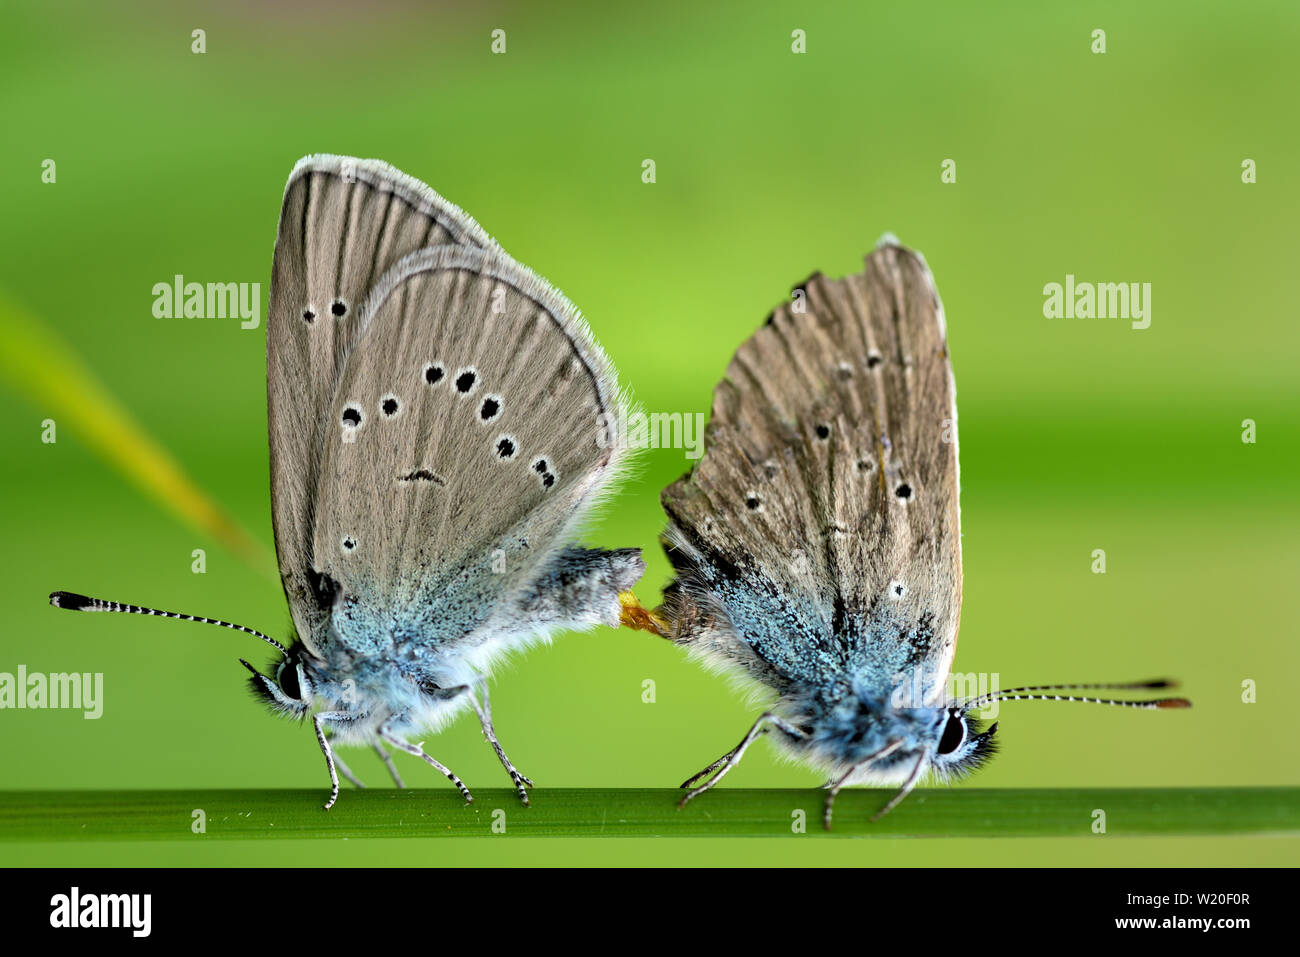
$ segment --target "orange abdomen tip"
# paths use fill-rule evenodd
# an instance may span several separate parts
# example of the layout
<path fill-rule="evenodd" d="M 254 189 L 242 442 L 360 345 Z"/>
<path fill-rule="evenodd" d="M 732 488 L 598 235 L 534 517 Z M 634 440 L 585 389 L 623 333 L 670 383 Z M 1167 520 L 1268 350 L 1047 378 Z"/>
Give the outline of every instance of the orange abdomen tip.
<path fill-rule="evenodd" d="M 643 630 L 657 635 L 661 637 L 668 637 L 668 624 L 652 612 L 644 608 L 631 590 L 619 593 L 619 599 L 621 607 L 620 622 L 623 626 L 636 630 Z"/>

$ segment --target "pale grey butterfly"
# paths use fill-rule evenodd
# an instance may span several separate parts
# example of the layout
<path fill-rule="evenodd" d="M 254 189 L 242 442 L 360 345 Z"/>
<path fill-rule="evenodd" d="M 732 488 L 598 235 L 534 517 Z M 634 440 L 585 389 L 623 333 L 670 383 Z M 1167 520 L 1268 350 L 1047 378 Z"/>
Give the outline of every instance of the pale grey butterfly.
<path fill-rule="evenodd" d="M 458 777 L 407 737 L 438 728 L 469 707 L 526 805 L 531 782 L 510 762 L 493 729 L 487 683 L 494 662 L 557 631 L 619 624 L 619 596 L 645 569 L 638 549 L 604 550 L 573 545 L 578 523 L 616 476 L 625 451 L 618 441 L 627 409 L 612 366 L 567 298 L 510 256 L 468 216 L 424 184 L 379 161 L 315 154 L 296 164 L 285 190 L 273 262 L 266 351 L 274 538 L 295 636 L 287 646 L 258 631 L 226 622 L 55 592 L 51 604 L 72 610 L 147 614 L 216 624 L 253 634 L 280 652 L 269 676 L 245 662 L 255 692 L 275 713 L 311 722 L 332 780 L 327 810 L 339 796 L 338 772 L 361 786 L 333 749 L 336 744 L 372 747 L 402 787 L 387 746 L 418 756 L 451 780 L 469 802 L 472 795 Z"/>
<path fill-rule="evenodd" d="M 993 753 L 995 725 L 982 730 L 973 714 L 994 701 L 1045 698 L 1159 708 L 1187 706 L 1186 700 L 1116 701 L 1058 694 L 1070 688 L 1166 688 L 1170 682 L 1025 687 L 957 700 L 947 690 L 955 650 L 962 588 L 955 397 L 943 312 L 932 277 L 922 257 L 887 237 L 867 259 L 865 272 L 836 281 L 812 275 L 736 353 L 715 393 L 704 455 L 692 473 L 664 489 L 662 501 L 670 520 L 663 542 L 677 575 L 658 611 L 624 615 L 624 623 L 670 637 L 708 665 L 748 683 L 771 703 L 737 747 L 683 783 L 682 805 L 714 785 L 735 766 L 753 740 L 770 730 L 786 752 L 830 774 L 823 822 L 829 828 L 834 797 L 843 786 L 860 782 L 902 785 L 876 817 L 895 807 L 927 771 L 942 780 L 973 771 Z"/>

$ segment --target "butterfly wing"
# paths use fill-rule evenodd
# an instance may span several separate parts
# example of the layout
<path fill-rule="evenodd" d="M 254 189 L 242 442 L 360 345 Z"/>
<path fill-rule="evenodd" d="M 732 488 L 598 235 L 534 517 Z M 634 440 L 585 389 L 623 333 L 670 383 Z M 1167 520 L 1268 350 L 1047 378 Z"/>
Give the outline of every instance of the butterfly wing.
<path fill-rule="evenodd" d="M 457 244 L 484 249 L 499 248 L 473 220 L 420 182 L 379 161 L 320 155 L 304 157 L 295 167 L 286 185 L 273 260 L 267 346 L 268 401 L 273 520 L 282 580 L 298 634 L 312 647 L 328 613 L 320 599 L 320 581 L 312 560 L 319 471 L 323 455 L 327 414 L 342 365 L 358 330 L 361 302 L 380 277 L 408 253 L 430 245 Z"/>
<path fill-rule="evenodd" d="M 942 693 L 956 647 L 961 581 L 955 400 L 942 310 L 931 274 L 919 255 L 895 245 L 883 245 L 867 257 L 864 272 L 834 282 L 818 274 L 797 288 L 794 303 L 783 304 L 737 352 L 715 392 L 706 453 L 692 474 L 666 488 L 661 498 L 671 523 L 665 539 L 679 578 L 668 590 L 663 613 L 673 623 L 676 640 L 781 692 L 791 682 L 824 682 L 832 675 L 884 683 L 921 666 L 927 703 Z"/>
<path fill-rule="evenodd" d="M 337 585 L 341 600 L 334 605 L 334 632 L 352 651 L 365 652 L 385 642 L 414 638 L 437 649 L 486 641 L 512 625 L 499 619 L 506 610 L 531 607 L 521 593 L 546 573 L 581 512 L 594 500 L 620 461 L 621 400 L 611 366 L 566 298 L 500 251 L 446 245 L 410 254 L 384 276 L 367 299 L 328 414 L 312 544 L 315 569 Z M 608 618 L 617 621 L 616 589 L 607 594 Z M 529 634 L 532 622 L 515 623 L 514 630 Z"/>

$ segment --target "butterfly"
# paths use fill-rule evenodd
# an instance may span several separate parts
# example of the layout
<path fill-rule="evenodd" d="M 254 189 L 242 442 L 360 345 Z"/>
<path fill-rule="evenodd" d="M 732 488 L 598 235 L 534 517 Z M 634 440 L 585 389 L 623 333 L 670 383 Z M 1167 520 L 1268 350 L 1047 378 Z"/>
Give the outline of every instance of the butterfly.
<path fill-rule="evenodd" d="M 875 817 L 894 808 L 927 772 L 942 780 L 973 772 L 996 751 L 995 726 L 984 728 L 975 714 L 994 701 L 1030 699 L 1101 701 L 1059 692 L 1099 688 L 1161 688 L 1171 682 L 1034 686 L 958 700 L 946 690 L 956 648 L 962 584 L 955 390 L 942 305 L 925 259 L 888 236 L 866 260 L 864 272 L 835 281 L 815 272 L 737 351 L 715 391 L 704 456 L 691 473 L 664 489 L 661 500 L 669 519 L 663 545 L 677 575 L 653 613 L 625 600 L 623 623 L 668 637 L 705 664 L 757 689 L 771 704 L 736 747 L 683 783 L 683 805 L 721 781 L 760 735 L 769 734 L 785 752 L 829 774 L 823 824 L 829 828 L 836 794 L 850 783 L 896 784 L 900 788 Z M 1187 707 L 1185 699 L 1102 702 L 1140 708 Z"/>
<path fill-rule="evenodd" d="M 266 674 L 242 659 L 254 692 L 274 713 L 311 724 L 331 777 L 327 811 L 339 797 L 339 773 L 361 786 L 334 749 L 341 745 L 373 747 L 401 787 L 388 747 L 422 758 L 473 801 L 460 777 L 408 739 L 472 709 L 525 806 L 532 783 L 509 760 L 493 728 L 487 684 L 494 662 L 560 631 L 619 624 L 619 597 L 645 571 L 639 549 L 590 549 L 574 543 L 581 521 L 619 473 L 626 449 L 618 441 L 628 409 L 614 369 L 575 308 L 561 293 L 510 256 L 470 217 L 419 181 L 379 161 L 315 154 L 297 163 L 286 185 L 273 259 L 267 338 L 267 387 L 274 538 L 294 633 L 287 643 L 234 623 L 58 592 L 49 597 L 55 607 L 90 612 L 126 612 L 210 623 L 249 633 L 274 647 L 278 657 Z"/>

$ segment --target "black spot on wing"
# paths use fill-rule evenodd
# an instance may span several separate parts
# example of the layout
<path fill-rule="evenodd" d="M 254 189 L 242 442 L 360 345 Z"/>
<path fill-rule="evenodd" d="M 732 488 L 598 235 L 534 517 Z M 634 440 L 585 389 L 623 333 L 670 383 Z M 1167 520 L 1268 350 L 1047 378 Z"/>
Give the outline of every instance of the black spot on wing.
<path fill-rule="evenodd" d="M 405 483 L 416 482 L 428 482 L 442 487 L 447 484 L 445 478 L 427 469 L 421 468 L 399 476 L 398 480 Z"/>

